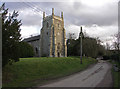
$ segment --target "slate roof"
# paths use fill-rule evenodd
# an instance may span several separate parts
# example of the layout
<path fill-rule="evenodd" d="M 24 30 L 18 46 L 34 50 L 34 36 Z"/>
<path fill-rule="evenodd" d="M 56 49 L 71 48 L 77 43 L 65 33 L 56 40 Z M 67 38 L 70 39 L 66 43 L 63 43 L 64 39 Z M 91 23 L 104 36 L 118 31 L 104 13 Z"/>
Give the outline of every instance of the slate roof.
<path fill-rule="evenodd" d="M 40 39 L 40 35 L 36 35 L 38 36 L 28 37 L 30 38 L 26 38 L 22 41 L 26 42 L 29 42 L 36 41 Z"/>

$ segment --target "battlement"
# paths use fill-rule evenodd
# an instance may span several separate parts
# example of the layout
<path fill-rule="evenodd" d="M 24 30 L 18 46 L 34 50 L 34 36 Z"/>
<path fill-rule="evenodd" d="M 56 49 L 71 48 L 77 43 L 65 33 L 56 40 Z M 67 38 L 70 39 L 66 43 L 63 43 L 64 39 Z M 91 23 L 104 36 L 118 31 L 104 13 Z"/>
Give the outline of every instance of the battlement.
<path fill-rule="evenodd" d="M 54 15 L 54 8 L 52 8 L 52 15 L 46 16 L 45 17 L 45 12 L 43 12 L 43 21 L 51 19 L 55 19 L 63 21 L 63 12 L 61 12 L 61 17 L 59 16 Z"/>

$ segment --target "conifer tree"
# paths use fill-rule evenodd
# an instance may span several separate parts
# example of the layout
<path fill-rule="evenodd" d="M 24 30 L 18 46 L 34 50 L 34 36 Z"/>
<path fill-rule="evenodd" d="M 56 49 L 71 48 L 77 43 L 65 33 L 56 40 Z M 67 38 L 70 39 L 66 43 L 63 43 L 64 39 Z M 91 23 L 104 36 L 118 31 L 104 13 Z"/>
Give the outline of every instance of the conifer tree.
<path fill-rule="evenodd" d="M 19 59 L 19 52 L 18 47 L 19 49 L 20 36 L 21 38 L 20 29 L 21 31 L 20 27 L 21 25 L 21 21 L 22 20 L 18 21 L 17 16 L 18 16 L 18 12 L 14 11 L 13 12 L 10 16 L 10 12 L 8 16 L 8 9 L 5 9 L 5 3 L 1 6 L 0 11 L 2 14 L 2 66 L 4 66 L 10 62 L 8 61 L 18 61 Z"/>

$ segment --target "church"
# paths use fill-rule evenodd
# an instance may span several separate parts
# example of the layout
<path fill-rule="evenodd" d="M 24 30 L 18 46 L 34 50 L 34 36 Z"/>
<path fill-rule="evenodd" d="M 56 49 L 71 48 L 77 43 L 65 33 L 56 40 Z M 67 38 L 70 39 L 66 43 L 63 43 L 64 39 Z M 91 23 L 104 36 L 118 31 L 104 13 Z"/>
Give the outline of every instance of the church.
<path fill-rule="evenodd" d="M 24 39 L 24 41 L 29 43 L 29 44 L 33 46 L 35 54 L 35 56 L 44 57 L 67 57 L 67 49 L 66 38 L 66 34 L 64 26 L 64 23 L 63 12 L 61 12 L 61 16 L 56 16 L 54 13 L 54 8 L 52 8 L 52 15 L 48 16 L 45 16 L 45 12 L 43 12 L 43 19 L 41 31 L 40 33 L 41 33 L 40 35 Z"/>

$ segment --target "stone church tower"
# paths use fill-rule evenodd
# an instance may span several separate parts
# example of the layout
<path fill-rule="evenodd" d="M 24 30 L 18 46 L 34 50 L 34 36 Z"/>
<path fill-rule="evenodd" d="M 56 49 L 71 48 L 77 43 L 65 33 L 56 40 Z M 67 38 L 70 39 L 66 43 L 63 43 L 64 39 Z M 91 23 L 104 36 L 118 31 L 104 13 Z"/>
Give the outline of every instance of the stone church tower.
<path fill-rule="evenodd" d="M 67 52 L 66 37 L 64 25 L 63 12 L 61 12 L 61 17 L 57 16 L 54 15 L 54 8 L 52 8 L 52 15 L 48 16 L 45 16 L 45 12 L 43 12 L 43 25 L 41 30 L 40 41 L 40 56 L 55 57 L 67 57 Z"/>

